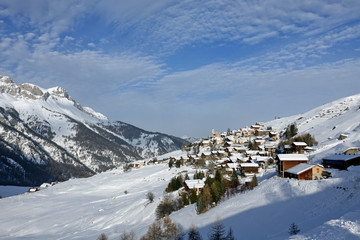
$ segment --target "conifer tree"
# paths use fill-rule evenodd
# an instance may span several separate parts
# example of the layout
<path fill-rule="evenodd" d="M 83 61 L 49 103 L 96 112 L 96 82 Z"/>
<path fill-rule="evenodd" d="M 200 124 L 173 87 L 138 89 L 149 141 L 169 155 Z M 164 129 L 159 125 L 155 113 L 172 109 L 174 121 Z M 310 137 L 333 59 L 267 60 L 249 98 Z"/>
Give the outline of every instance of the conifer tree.
<path fill-rule="evenodd" d="M 188 235 L 188 240 L 202 240 L 201 236 L 199 232 L 194 225 L 192 225 L 189 230 Z"/>
<path fill-rule="evenodd" d="M 234 237 L 232 228 L 230 226 L 228 233 L 226 237 L 226 240 L 235 240 L 235 237 Z"/>
<path fill-rule="evenodd" d="M 231 180 L 231 187 L 233 188 L 237 188 L 240 184 L 237 173 L 236 172 L 234 168 L 232 173 Z"/>
<path fill-rule="evenodd" d="M 108 238 L 106 234 L 105 233 L 101 233 L 98 237 L 97 240 L 108 240 Z"/>
<path fill-rule="evenodd" d="M 300 230 L 297 225 L 293 222 L 290 226 L 289 231 L 289 235 L 295 235 L 299 233 L 300 231 Z"/>
<path fill-rule="evenodd" d="M 209 240 L 225 240 L 225 232 L 224 227 L 221 221 L 219 220 L 213 224 L 211 228 L 211 232 L 209 234 Z"/>

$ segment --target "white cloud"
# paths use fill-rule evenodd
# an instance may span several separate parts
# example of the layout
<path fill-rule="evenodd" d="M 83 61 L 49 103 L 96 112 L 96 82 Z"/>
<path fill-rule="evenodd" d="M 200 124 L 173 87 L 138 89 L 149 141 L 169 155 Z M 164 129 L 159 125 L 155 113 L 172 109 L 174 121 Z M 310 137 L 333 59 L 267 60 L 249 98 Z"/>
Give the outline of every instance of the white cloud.
<path fill-rule="evenodd" d="M 312 36 L 316 34 L 322 33 L 339 26 L 346 22 L 358 19 L 358 12 L 360 12 L 360 5 L 355 1 L 347 1 L 339 3 L 320 0 L 308 2 L 300 1 L 276 1 L 271 0 L 258 2 L 254 1 L 192 1 L 184 0 L 162 9 L 156 14 L 149 16 L 133 28 L 132 32 L 133 36 L 141 36 L 137 43 L 143 44 L 147 47 L 155 47 L 156 51 L 161 50 L 173 52 L 185 46 L 194 43 L 198 43 L 215 42 L 220 40 L 229 41 L 242 41 L 250 44 L 261 42 L 265 39 L 285 35 L 298 34 Z"/>

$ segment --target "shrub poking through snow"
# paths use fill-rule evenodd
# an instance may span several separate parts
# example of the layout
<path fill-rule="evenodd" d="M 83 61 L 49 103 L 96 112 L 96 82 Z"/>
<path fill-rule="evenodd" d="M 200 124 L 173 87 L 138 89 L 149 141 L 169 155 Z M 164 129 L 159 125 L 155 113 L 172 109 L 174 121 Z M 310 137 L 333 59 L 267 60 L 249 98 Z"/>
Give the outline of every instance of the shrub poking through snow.
<path fill-rule="evenodd" d="M 289 235 L 295 235 L 299 233 L 300 231 L 300 230 L 297 225 L 293 222 L 290 226 L 289 231 Z"/>

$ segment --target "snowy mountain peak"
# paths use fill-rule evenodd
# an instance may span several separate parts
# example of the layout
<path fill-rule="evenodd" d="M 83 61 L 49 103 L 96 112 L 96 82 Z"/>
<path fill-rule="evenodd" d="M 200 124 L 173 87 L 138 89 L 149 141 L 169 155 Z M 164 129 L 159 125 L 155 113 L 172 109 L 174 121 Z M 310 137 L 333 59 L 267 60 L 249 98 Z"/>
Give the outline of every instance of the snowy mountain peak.
<path fill-rule="evenodd" d="M 7 93 L 17 98 L 22 98 L 33 99 L 33 100 L 42 98 L 44 94 L 44 90 L 35 85 L 27 83 L 21 84 L 17 84 L 10 79 L 9 77 L 5 76 L 0 76 L 0 93 Z"/>
<path fill-rule="evenodd" d="M 125 123 L 118 124 L 109 121 L 107 117 L 87 107 L 83 107 L 70 97 L 67 91 L 61 87 L 56 87 L 48 89 L 44 89 L 30 83 L 18 84 L 14 83 L 9 77 L 0 76 L 0 183 L 7 184 L 28 184 L 32 185 L 44 181 L 65 180 L 71 177 L 84 177 L 113 168 L 130 161 L 160 155 L 172 151 L 180 149 L 187 141 L 165 134 L 148 132 Z"/>
<path fill-rule="evenodd" d="M 9 78 L 11 77 L 5 76 L 1 76 L 0 74 L 0 82 L 1 86 L 3 84 L 8 84 L 15 83 Z"/>
<path fill-rule="evenodd" d="M 52 95 L 59 97 L 65 98 L 71 101 L 74 101 L 70 96 L 66 90 L 64 88 L 57 86 L 58 87 L 51 88 L 46 91 L 48 92 Z"/>

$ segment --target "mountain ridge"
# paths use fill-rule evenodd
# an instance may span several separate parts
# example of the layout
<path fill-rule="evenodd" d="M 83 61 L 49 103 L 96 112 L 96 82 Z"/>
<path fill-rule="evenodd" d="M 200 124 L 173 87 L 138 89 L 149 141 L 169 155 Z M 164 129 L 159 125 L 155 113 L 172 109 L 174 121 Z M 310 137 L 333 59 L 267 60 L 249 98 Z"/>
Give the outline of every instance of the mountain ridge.
<path fill-rule="evenodd" d="M 0 76 L 0 154 L 1 158 L 0 165 L 0 184 L 38 185 L 45 181 L 65 180 L 74 177 L 86 177 L 121 165 L 129 161 L 149 158 L 179 149 L 188 142 L 176 137 L 165 134 L 150 132 L 120 121 L 111 121 L 104 115 L 95 111 L 88 107 L 83 107 L 72 98 L 64 88 L 56 87 L 45 89 L 32 84 L 16 84 L 8 77 Z M 8 172 L 15 173 L 16 171 L 31 172 L 31 168 L 37 169 L 41 164 L 50 167 L 45 169 L 43 178 L 39 178 L 31 174 L 19 179 L 16 174 L 9 176 Z M 26 161 L 34 165 L 23 168 Z M 11 158 L 12 155 L 16 156 L 17 161 Z M 54 173 L 55 169 L 59 171 Z"/>

